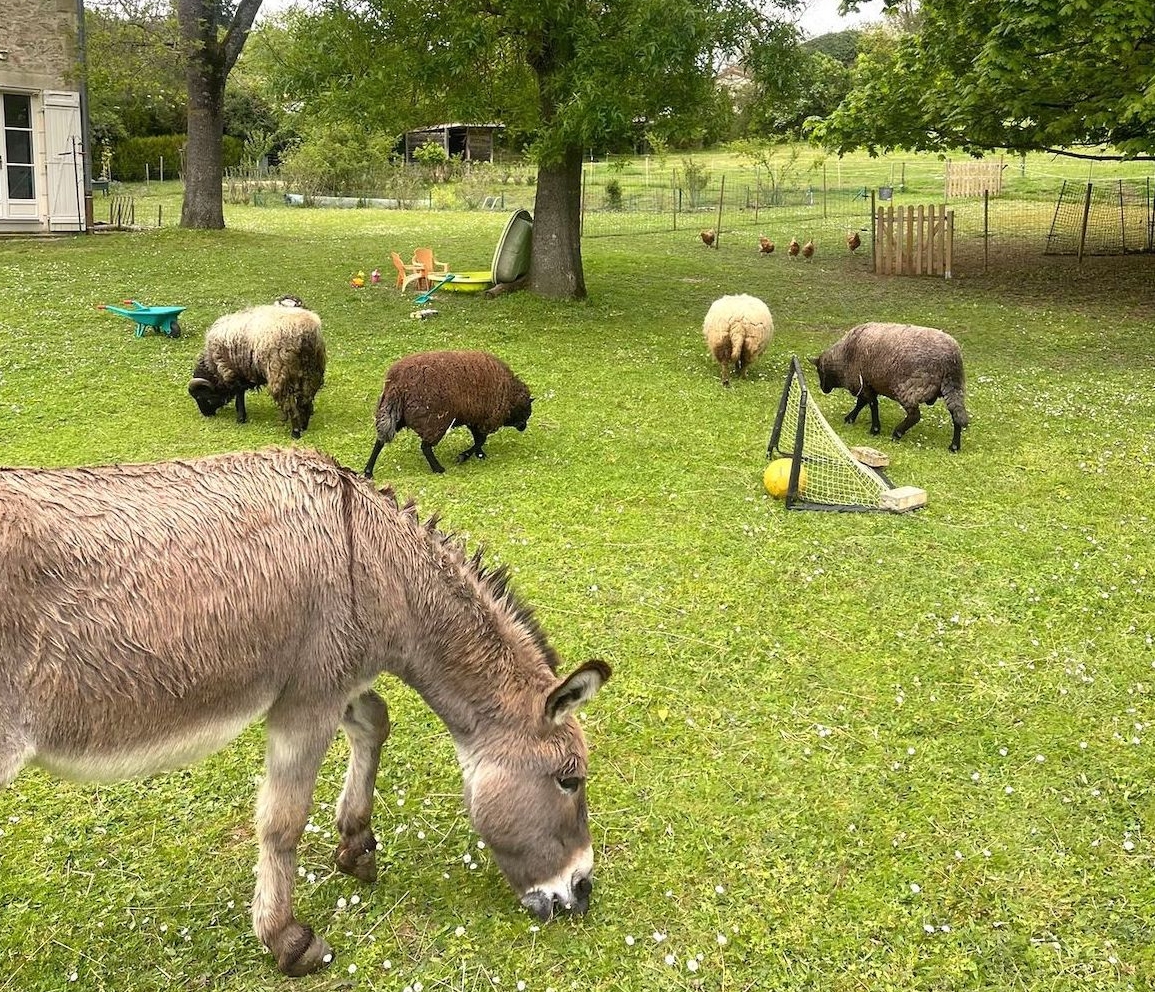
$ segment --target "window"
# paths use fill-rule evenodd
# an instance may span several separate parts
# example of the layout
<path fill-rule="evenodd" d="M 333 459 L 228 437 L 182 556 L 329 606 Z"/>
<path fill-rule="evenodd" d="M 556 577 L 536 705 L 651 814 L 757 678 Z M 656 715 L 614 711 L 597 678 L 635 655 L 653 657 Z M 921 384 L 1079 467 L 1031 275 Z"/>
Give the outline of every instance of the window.
<path fill-rule="evenodd" d="M 4 163 L 7 181 L 7 195 L 9 200 L 35 200 L 32 129 L 31 96 L 7 93 L 3 96 L 2 108 Z"/>

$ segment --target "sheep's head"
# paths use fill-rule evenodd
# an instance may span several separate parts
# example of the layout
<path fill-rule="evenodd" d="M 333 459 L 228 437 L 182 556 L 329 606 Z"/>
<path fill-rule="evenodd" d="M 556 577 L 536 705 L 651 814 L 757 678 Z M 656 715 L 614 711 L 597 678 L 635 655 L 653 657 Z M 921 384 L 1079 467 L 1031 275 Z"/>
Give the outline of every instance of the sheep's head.
<path fill-rule="evenodd" d="M 513 427 L 522 432 L 526 430 L 528 420 L 532 412 L 532 397 L 526 391 L 523 399 L 514 403 L 503 426 Z"/>
<path fill-rule="evenodd" d="M 841 377 L 839 371 L 831 360 L 828 353 L 824 353 L 818 357 L 811 359 L 817 370 L 820 388 L 824 394 L 828 394 L 838 387 L 842 385 Z"/>
<path fill-rule="evenodd" d="M 218 384 L 200 376 L 194 376 L 188 386 L 188 392 L 196 402 L 202 415 L 207 417 L 215 415 L 216 411 L 233 399 L 235 391 L 223 384 Z"/>

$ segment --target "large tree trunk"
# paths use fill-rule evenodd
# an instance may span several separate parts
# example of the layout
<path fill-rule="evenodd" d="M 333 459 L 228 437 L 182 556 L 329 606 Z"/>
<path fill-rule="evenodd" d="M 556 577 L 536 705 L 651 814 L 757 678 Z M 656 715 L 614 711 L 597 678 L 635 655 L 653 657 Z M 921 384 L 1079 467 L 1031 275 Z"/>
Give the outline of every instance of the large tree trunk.
<path fill-rule="evenodd" d="M 559 162 L 539 167 L 536 194 L 529 285 L 530 290 L 540 296 L 556 299 L 582 299 L 586 297 L 581 251 L 581 199 L 582 151 L 580 146 L 567 149 Z"/>
<path fill-rule="evenodd" d="M 229 22 L 225 25 L 221 20 L 224 7 L 218 0 L 177 0 L 177 13 L 184 50 L 188 96 L 187 142 L 184 165 L 185 194 L 182 207 L 181 226 L 186 228 L 219 229 L 224 227 L 223 206 L 223 171 L 224 95 L 226 80 L 244 45 L 262 0 L 239 0 Z"/>
<path fill-rule="evenodd" d="M 224 228 L 222 184 L 223 180 L 224 78 L 214 67 L 206 64 L 207 59 L 190 59 L 187 68 L 188 106 L 187 144 L 184 165 L 185 191 L 180 225 L 185 228 L 214 229 Z"/>

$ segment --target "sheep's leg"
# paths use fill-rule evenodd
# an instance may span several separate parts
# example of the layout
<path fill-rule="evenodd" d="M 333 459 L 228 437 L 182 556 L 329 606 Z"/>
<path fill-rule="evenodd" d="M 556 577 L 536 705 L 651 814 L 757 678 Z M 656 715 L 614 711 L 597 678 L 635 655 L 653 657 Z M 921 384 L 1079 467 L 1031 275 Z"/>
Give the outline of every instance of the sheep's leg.
<path fill-rule="evenodd" d="M 421 446 L 421 450 L 425 457 L 433 472 L 440 474 L 445 471 L 444 467 L 441 465 L 435 456 L 433 446 L 422 439 Z"/>
<path fill-rule="evenodd" d="M 961 433 L 963 425 L 957 420 L 952 417 L 953 429 L 953 438 L 948 450 L 952 452 L 958 452 L 961 447 Z"/>
<path fill-rule="evenodd" d="M 390 729 L 387 706 L 382 698 L 374 692 L 366 691 L 350 702 L 341 721 L 342 728 L 349 740 L 351 752 L 343 788 L 337 804 L 336 823 L 341 839 L 335 855 L 336 865 L 342 871 L 363 881 L 374 882 L 377 876 L 375 857 L 377 842 L 371 828 L 371 819 L 375 784 L 382 746 L 389 735 Z"/>
<path fill-rule="evenodd" d="M 871 396 L 870 402 L 871 418 L 871 423 L 870 434 L 875 435 L 879 434 L 881 429 L 877 394 Z"/>
<path fill-rule="evenodd" d="M 375 442 L 367 463 L 363 472 L 364 476 L 371 479 L 373 475 L 375 464 L 384 446 L 385 442 L 379 438 Z"/>
<path fill-rule="evenodd" d="M 487 433 L 471 426 L 469 427 L 473 440 L 473 446 L 467 449 L 457 456 L 457 461 L 460 463 L 467 461 L 471 456 L 475 456 L 479 459 L 483 459 L 486 457 L 483 450 L 483 445 L 488 437 Z"/>
<path fill-rule="evenodd" d="M 721 371 L 721 380 L 724 387 L 730 387 L 729 364 L 730 363 L 721 361 L 719 363 Z"/>
<path fill-rule="evenodd" d="M 921 417 L 920 409 L 918 405 L 906 409 L 907 416 L 895 429 L 893 433 L 893 439 L 898 440 L 912 427 L 920 421 Z"/>
<path fill-rule="evenodd" d="M 848 424 L 854 424 L 861 410 L 867 406 L 870 402 L 869 398 L 863 394 L 859 394 L 857 398 L 855 407 L 845 415 L 844 422 Z"/>
<path fill-rule="evenodd" d="M 236 423 L 243 424 L 247 422 L 247 413 L 245 405 L 245 390 L 241 389 L 236 395 L 235 403 L 236 411 Z"/>
<path fill-rule="evenodd" d="M 272 952 L 282 973 L 296 977 L 322 968 L 333 960 L 331 947 L 293 916 L 292 897 L 297 861 L 297 845 L 304 830 L 320 765 L 337 726 L 319 719 L 315 712 L 294 711 L 286 707 L 273 707 L 267 718 L 268 739 L 266 762 L 266 778 L 258 797 L 256 818 L 259 852 L 252 908 L 253 929 L 260 940 Z"/>

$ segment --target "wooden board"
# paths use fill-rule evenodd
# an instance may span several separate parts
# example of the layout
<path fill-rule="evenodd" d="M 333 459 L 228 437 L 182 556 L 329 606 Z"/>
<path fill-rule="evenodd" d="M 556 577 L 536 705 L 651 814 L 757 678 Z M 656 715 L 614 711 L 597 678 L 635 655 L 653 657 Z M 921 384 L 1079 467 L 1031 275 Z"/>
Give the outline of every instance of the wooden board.
<path fill-rule="evenodd" d="M 883 492 L 880 498 L 880 506 L 884 509 L 900 512 L 921 507 L 927 504 L 927 494 L 925 490 L 912 486 L 905 486 Z"/>

